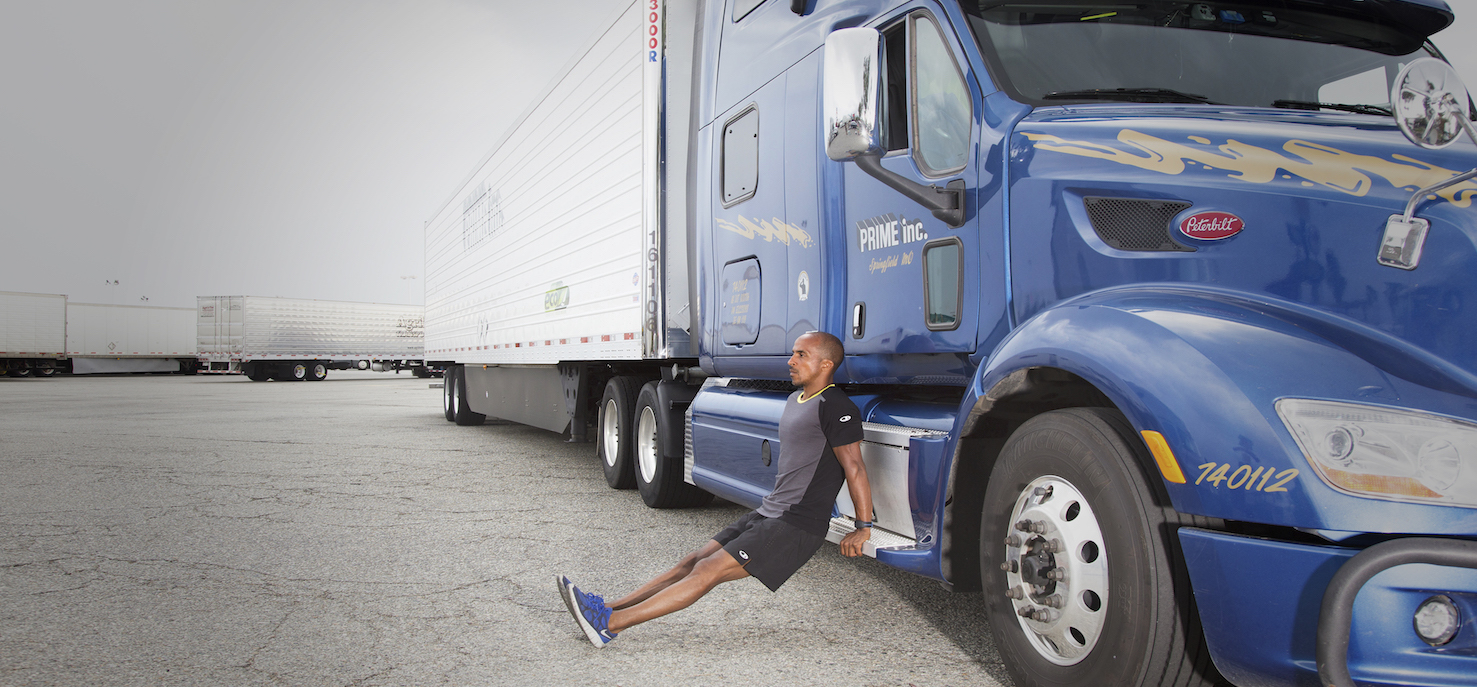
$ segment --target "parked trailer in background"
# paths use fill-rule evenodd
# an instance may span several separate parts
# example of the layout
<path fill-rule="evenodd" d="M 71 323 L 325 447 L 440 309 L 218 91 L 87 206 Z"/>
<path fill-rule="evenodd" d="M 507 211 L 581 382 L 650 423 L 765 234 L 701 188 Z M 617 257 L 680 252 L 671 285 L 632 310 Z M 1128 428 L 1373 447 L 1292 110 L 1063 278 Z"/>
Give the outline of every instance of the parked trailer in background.
<path fill-rule="evenodd" d="M 423 364 L 423 310 L 420 306 L 248 296 L 198 297 L 196 315 L 198 360 L 203 372 L 240 373 L 255 381 L 323 380 L 331 369 L 354 369 L 384 371 L 409 370 L 421 378 L 432 374 Z"/>
<path fill-rule="evenodd" d="M 583 437 L 593 420 L 606 479 L 658 508 L 705 502 L 713 494 L 753 508 L 774 485 L 792 342 L 811 329 L 843 339 L 847 355 L 835 378 L 860 408 L 875 524 L 867 552 L 883 564 L 987 595 L 981 619 L 1017 685 L 1462 685 L 1477 686 L 1477 323 L 1477 152 L 1465 89 L 1428 38 L 1454 21 L 1444 0 L 644 0 L 629 3 L 426 225 L 427 358 L 448 366 L 444 414 L 461 425 L 494 416 Z M 845 487 L 833 508 L 832 541 L 854 529 Z"/>
<path fill-rule="evenodd" d="M 10 292 L 0 292 L 0 373 L 13 377 L 36 376 L 49 376 L 65 368 L 66 348 L 67 301 L 66 295 Z"/>
<path fill-rule="evenodd" d="M 66 307 L 66 351 L 72 374 L 136 372 L 178 372 L 193 373 L 197 370 L 195 310 L 191 308 L 67 302 Z"/>

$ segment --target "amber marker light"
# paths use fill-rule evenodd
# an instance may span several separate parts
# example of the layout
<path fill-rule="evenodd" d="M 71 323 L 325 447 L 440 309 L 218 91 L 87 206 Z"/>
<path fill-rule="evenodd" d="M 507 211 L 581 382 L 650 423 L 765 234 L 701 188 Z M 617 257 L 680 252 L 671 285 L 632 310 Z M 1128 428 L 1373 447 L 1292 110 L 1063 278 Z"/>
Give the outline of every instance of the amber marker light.
<path fill-rule="evenodd" d="M 1150 450 L 1162 474 L 1167 481 L 1178 484 L 1186 484 L 1186 479 L 1164 437 L 1158 432 L 1146 430 L 1141 432 L 1142 437 Z"/>

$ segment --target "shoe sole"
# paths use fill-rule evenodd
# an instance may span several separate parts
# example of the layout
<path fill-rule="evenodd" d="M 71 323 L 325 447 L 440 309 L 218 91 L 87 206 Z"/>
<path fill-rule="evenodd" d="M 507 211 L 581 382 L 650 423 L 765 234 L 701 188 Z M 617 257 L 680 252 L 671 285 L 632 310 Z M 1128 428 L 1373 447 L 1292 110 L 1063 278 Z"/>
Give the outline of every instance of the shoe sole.
<path fill-rule="evenodd" d="M 598 648 L 602 648 L 607 643 L 582 615 L 574 598 L 574 585 L 566 576 L 556 575 L 556 583 L 559 588 L 561 596 L 568 610 L 591 643 Z"/>

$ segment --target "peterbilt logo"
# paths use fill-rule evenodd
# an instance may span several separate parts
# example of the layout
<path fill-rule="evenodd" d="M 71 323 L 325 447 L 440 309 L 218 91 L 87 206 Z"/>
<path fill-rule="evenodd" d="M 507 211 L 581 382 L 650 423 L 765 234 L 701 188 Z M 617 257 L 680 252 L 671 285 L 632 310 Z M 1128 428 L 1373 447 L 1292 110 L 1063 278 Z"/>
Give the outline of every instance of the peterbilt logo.
<path fill-rule="evenodd" d="M 1181 233 L 1191 238 L 1206 240 L 1216 240 L 1228 238 L 1242 231 L 1244 227 L 1244 221 L 1239 217 L 1230 213 L 1215 211 L 1208 211 L 1191 215 L 1180 222 L 1179 227 Z"/>

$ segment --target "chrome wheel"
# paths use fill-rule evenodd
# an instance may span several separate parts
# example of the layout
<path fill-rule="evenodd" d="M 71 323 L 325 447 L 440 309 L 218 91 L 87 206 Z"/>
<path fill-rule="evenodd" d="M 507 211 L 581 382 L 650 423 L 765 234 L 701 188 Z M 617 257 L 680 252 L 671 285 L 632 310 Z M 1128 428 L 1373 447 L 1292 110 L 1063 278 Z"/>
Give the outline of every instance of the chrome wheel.
<path fill-rule="evenodd" d="M 1102 529 L 1088 501 L 1076 487 L 1058 476 L 1041 476 L 1027 485 L 1018 496 L 1011 517 L 1013 532 L 1006 540 L 1004 569 L 1010 598 L 1023 633 L 1039 655 L 1055 665 L 1071 666 L 1086 658 L 1102 635 L 1109 592 L 1108 564 Z"/>
<path fill-rule="evenodd" d="M 657 463 L 660 458 L 657 431 L 657 420 L 651 407 L 643 405 L 641 409 L 639 421 L 636 430 L 636 453 L 641 482 L 649 483 L 653 481 L 657 468 Z"/>
<path fill-rule="evenodd" d="M 606 404 L 601 419 L 601 448 L 602 458 L 607 467 L 614 467 L 620 455 L 620 410 L 615 399 L 609 399 Z"/>

